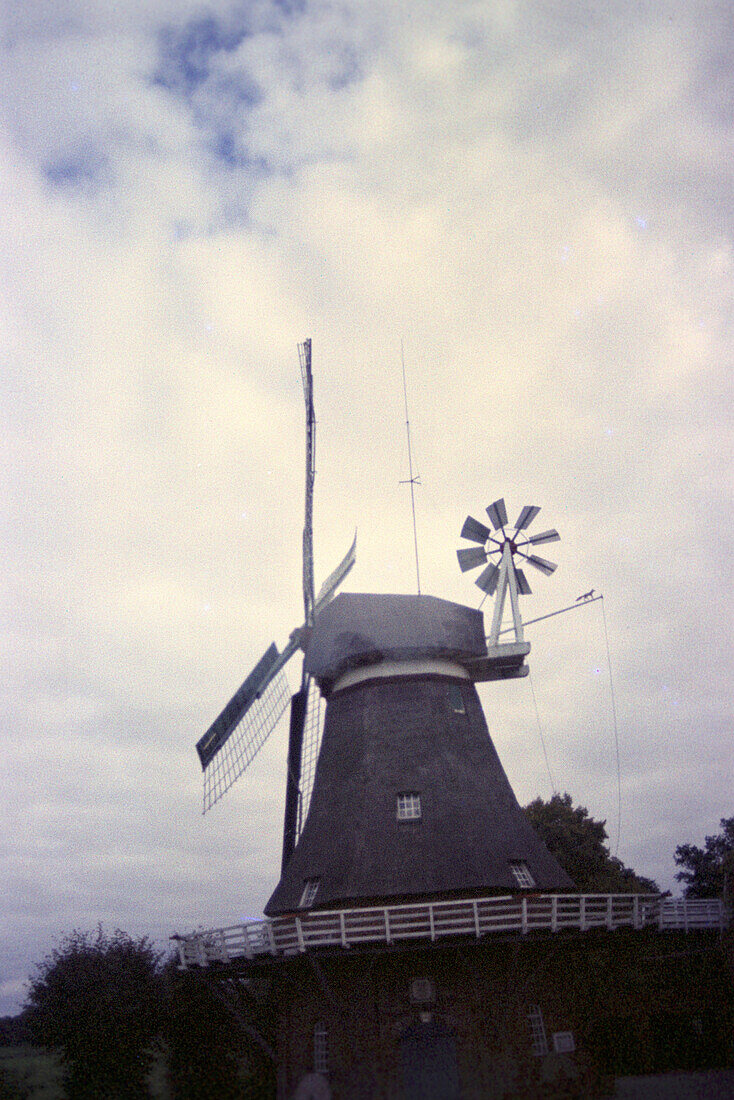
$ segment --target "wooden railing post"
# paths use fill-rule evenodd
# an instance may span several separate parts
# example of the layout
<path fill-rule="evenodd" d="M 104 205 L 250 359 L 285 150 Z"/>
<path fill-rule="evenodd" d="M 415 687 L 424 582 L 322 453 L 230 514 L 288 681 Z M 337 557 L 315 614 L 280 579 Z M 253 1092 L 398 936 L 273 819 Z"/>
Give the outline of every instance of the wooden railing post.
<path fill-rule="evenodd" d="M 206 968 L 208 965 L 208 959 L 207 959 L 205 942 L 203 936 L 198 936 L 196 941 L 197 945 L 197 952 L 199 965 Z"/>
<path fill-rule="evenodd" d="M 246 957 L 248 960 L 253 958 L 253 949 L 250 940 L 250 925 L 243 925 L 245 953 Z"/>
<path fill-rule="evenodd" d="M 225 935 L 224 931 L 222 930 L 219 937 L 220 941 L 220 948 L 222 956 L 222 961 L 229 962 L 230 958 Z"/>
<path fill-rule="evenodd" d="M 555 933 L 558 928 L 558 896 L 554 894 L 552 897 L 551 914 L 551 931 Z"/>
<path fill-rule="evenodd" d="M 391 936 L 389 920 L 389 911 L 386 906 L 383 911 L 384 915 L 385 930 L 386 942 L 388 945 L 391 944 Z"/>
<path fill-rule="evenodd" d="M 478 907 L 476 899 L 474 899 L 472 904 L 473 906 L 473 912 L 475 932 L 476 938 L 479 939 L 480 937 L 479 914 L 478 911 Z"/>
<path fill-rule="evenodd" d="M 586 931 L 586 896 L 582 895 L 580 898 L 579 913 L 579 927 L 581 931 Z"/>
<path fill-rule="evenodd" d="M 298 942 L 300 952 L 305 952 L 305 946 L 303 933 L 300 916 L 296 916 L 295 920 Z"/>
<path fill-rule="evenodd" d="M 608 930 L 612 931 L 614 926 L 613 921 L 613 896 L 610 894 L 607 899 L 606 926 Z"/>
<path fill-rule="evenodd" d="M 521 930 L 523 934 L 527 934 L 528 928 L 527 897 L 523 896 L 521 900 Z"/>
<path fill-rule="evenodd" d="M 636 893 L 633 897 L 633 928 L 638 931 L 640 927 L 640 916 L 639 897 Z"/>
<path fill-rule="evenodd" d="M 340 913 L 340 927 L 341 943 L 342 947 L 347 948 L 348 944 L 346 936 L 346 930 L 345 915 L 343 909 Z"/>
<path fill-rule="evenodd" d="M 176 949 L 178 952 L 180 965 L 182 969 L 187 969 L 186 951 L 185 947 L 186 941 L 183 937 L 177 935 L 171 937 L 176 943 Z"/>

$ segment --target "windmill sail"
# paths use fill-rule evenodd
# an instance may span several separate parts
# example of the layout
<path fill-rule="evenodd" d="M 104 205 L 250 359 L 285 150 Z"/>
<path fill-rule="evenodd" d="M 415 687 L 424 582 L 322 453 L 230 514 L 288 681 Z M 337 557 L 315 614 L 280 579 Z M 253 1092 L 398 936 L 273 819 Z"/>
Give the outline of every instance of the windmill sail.
<path fill-rule="evenodd" d="M 347 553 L 335 570 L 329 575 L 322 585 L 316 598 L 315 605 L 315 613 L 319 612 L 333 597 L 337 589 L 349 573 L 355 563 L 356 553 L 357 534 L 355 530 L 354 539 Z"/>
<path fill-rule="evenodd" d="M 244 772 L 277 725 L 288 705 L 290 698 L 287 679 L 280 667 L 256 698 L 251 699 L 245 709 L 241 710 L 237 722 L 204 765 L 204 814 L 211 808 Z M 197 748 L 203 761 L 200 741 Z"/>
<path fill-rule="evenodd" d="M 315 475 L 315 428 L 316 424 L 313 397 L 313 381 L 311 365 L 311 340 L 307 339 L 298 346 L 306 411 L 306 470 L 305 493 L 305 514 L 303 534 L 303 588 L 305 621 L 307 626 L 313 626 L 314 602 L 313 526 L 313 495 Z"/>
<path fill-rule="evenodd" d="M 301 833 L 308 814 L 314 782 L 316 767 L 319 756 L 324 719 L 324 701 L 316 682 L 310 677 L 309 684 L 309 692 L 306 710 L 301 765 L 300 795 L 296 843 Z"/>
<path fill-rule="evenodd" d="M 284 870 L 295 846 L 298 820 L 299 787 L 302 762 L 303 737 L 309 689 L 308 679 L 304 673 L 302 687 L 291 699 L 285 811 L 282 853 L 282 869 Z"/>
<path fill-rule="evenodd" d="M 292 632 L 287 645 L 281 654 L 273 643 L 196 746 L 204 774 L 204 813 L 241 777 L 278 723 L 290 701 L 291 711 L 283 854 L 284 865 L 288 860 L 307 812 L 319 742 L 318 717 L 313 731 L 312 710 L 318 715 L 319 693 L 304 669 L 300 689 L 291 700 L 283 668 L 297 650 L 305 647 L 318 612 L 329 603 L 354 564 L 356 556 L 356 533 L 348 552 L 315 596 L 313 573 L 313 494 L 315 475 L 315 418 L 311 364 L 311 340 L 306 340 L 298 347 L 306 410 L 306 460 L 305 515 L 303 535 L 303 578 L 304 624 Z M 302 763 L 304 736 L 306 736 L 307 780 L 304 788 Z"/>
<path fill-rule="evenodd" d="M 282 654 L 273 643 L 196 746 L 204 774 L 204 812 L 211 808 L 244 772 L 276 726 L 290 702 L 289 689 L 283 668 L 298 649 L 303 647 L 306 634 L 305 625 L 293 631 Z M 356 551 L 356 535 L 346 555 L 325 582 L 314 605 L 314 612 L 318 613 L 333 597 L 336 591 L 355 563 Z M 302 771 L 299 757 L 298 768 L 294 771 L 295 783 L 289 829 L 291 836 L 298 832 L 297 819 L 304 821 Z M 310 759 L 311 747 L 307 746 L 305 760 Z M 318 691 L 309 679 L 310 692 Z M 306 736 L 310 737 L 308 716 Z"/>
<path fill-rule="evenodd" d="M 262 693 L 277 671 L 276 667 L 280 654 L 273 643 L 205 734 L 196 745 L 203 770 L 207 767 L 216 754 L 224 745 L 234 731 L 244 715 L 253 703 Z"/>
<path fill-rule="evenodd" d="M 287 680 L 282 671 L 286 663 L 302 643 L 303 628 L 293 632 L 285 649 L 280 655 L 274 642 L 269 648 L 196 746 L 204 774 L 204 814 L 232 786 L 248 766 L 277 724 L 288 704 L 289 696 Z"/>
<path fill-rule="evenodd" d="M 303 563 L 302 567 L 305 626 L 308 630 L 313 627 L 315 612 L 313 548 L 313 498 L 315 474 L 315 434 L 316 423 L 313 396 L 313 382 L 311 362 L 311 342 L 308 338 L 298 346 L 303 385 L 306 419 L 306 449 L 305 512 L 303 534 Z M 309 679 L 304 668 L 299 692 L 294 695 L 291 701 L 282 855 L 282 867 L 286 866 L 295 845 L 297 831 L 302 752 L 306 710 L 309 691 Z"/>

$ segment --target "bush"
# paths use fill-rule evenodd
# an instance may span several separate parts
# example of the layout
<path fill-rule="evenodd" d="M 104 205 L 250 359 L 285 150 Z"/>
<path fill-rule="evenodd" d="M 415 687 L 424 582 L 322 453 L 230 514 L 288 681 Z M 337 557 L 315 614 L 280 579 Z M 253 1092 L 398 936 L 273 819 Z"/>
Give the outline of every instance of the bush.
<path fill-rule="evenodd" d="M 199 971 L 178 972 L 171 966 L 166 972 L 167 1010 L 162 1032 L 166 1048 L 169 1083 L 174 1100 L 264 1100 L 275 1095 L 274 1063 L 262 1047 L 274 1044 L 272 1016 L 266 997 L 257 998 L 237 988 L 237 979 L 219 985 L 218 976 Z M 230 997 L 223 997 L 222 989 L 227 989 Z M 225 1003 L 233 997 L 237 1004 Z"/>
<path fill-rule="evenodd" d="M 153 1062 L 155 1041 L 162 1015 L 161 957 L 146 938 L 134 939 L 118 929 L 108 936 L 99 925 L 95 933 L 74 931 L 37 966 L 30 984 L 28 1021 L 34 1041 L 59 1051 L 62 1061 L 64 1085 L 69 1100 L 97 1100 L 101 1097 L 132 1100 L 147 1096 L 147 1078 Z"/>

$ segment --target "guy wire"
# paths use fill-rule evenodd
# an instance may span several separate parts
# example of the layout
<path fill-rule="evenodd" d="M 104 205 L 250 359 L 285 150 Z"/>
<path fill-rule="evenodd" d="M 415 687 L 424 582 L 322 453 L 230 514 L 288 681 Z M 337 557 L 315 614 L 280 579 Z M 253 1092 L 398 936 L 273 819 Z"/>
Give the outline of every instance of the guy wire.
<path fill-rule="evenodd" d="M 615 852 L 616 857 L 618 854 L 620 841 L 621 823 L 621 772 L 617 715 L 608 634 L 604 604 L 602 596 L 602 614 L 607 658 L 612 710 L 616 761 L 617 783 L 617 834 Z"/>
<path fill-rule="evenodd" d="M 557 794 L 557 789 L 553 777 L 550 766 L 544 738 L 542 728 L 532 677 L 532 672 L 528 668 L 528 678 L 530 685 L 532 697 L 538 728 L 540 739 L 551 788 L 552 795 Z"/>

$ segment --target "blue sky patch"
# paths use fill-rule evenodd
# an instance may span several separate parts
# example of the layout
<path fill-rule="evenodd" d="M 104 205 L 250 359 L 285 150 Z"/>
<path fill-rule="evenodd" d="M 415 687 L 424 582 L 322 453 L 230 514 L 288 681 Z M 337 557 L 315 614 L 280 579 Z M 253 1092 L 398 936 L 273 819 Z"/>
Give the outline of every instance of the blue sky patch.
<path fill-rule="evenodd" d="M 58 187 L 80 187 L 98 183 L 109 166 L 108 158 L 96 148 L 84 147 L 62 154 L 48 161 L 42 169 L 47 181 Z"/>
<path fill-rule="evenodd" d="M 159 35 L 159 64 L 154 76 L 154 82 L 172 91 L 188 95 L 209 78 L 212 59 L 217 53 L 234 51 L 250 32 L 246 27 L 227 29 L 211 15 L 191 21 L 180 28 L 167 27 Z"/>
<path fill-rule="evenodd" d="M 263 176 L 272 174 L 273 170 L 265 158 L 250 156 L 245 145 L 238 140 L 234 132 L 230 129 L 223 129 L 214 135 L 210 147 L 217 160 L 224 163 L 228 168 L 241 168 L 250 170 L 253 174 Z"/>
<path fill-rule="evenodd" d="M 355 48 L 345 43 L 335 50 L 334 69 L 328 82 L 330 87 L 334 91 L 339 91 L 361 80 L 363 76 L 358 54 Z"/>

